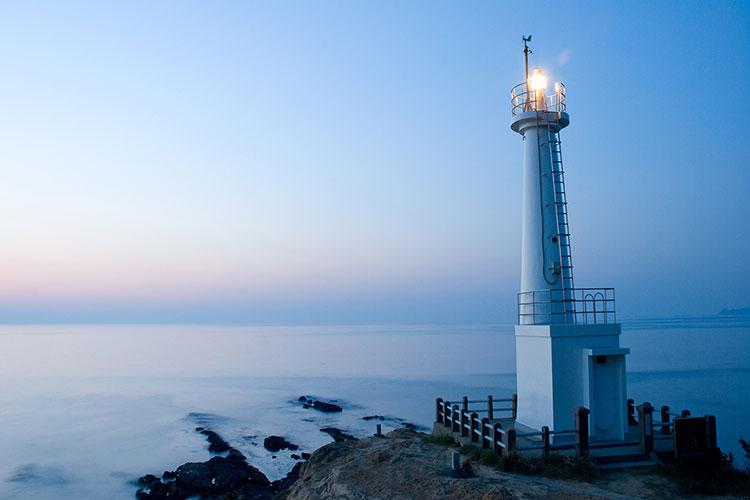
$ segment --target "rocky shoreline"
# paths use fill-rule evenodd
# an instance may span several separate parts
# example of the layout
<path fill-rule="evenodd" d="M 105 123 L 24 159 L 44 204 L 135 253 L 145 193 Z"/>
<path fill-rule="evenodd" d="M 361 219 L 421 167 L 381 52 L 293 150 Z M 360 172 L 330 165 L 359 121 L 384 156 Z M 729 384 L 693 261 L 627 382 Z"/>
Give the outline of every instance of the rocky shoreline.
<path fill-rule="evenodd" d="M 231 499 L 235 500 L 266 499 L 273 498 L 291 487 L 299 477 L 299 471 L 304 462 L 311 458 L 311 454 L 303 451 L 299 451 L 299 446 L 289 441 L 284 436 L 271 435 L 264 438 L 263 447 L 270 452 L 275 453 L 285 450 L 297 452 L 291 454 L 290 458 L 297 461 L 284 478 L 272 482 L 257 468 L 249 463 L 241 451 L 233 447 L 220 434 L 204 425 L 195 427 L 195 431 L 203 435 L 208 443 L 208 451 L 215 455 L 205 462 L 186 462 L 172 471 L 164 471 L 161 475 L 147 474 L 138 478 L 136 496 L 140 500 L 179 500 L 196 497 L 206 500 Z M 301 396 L 298 400 L 303 408 L 316 410 L 323 413 L 341 413 L 344 409 L 333 400 L 327 402 L 308 396 Z M 327 426 L 319 430 L 329 435 L 335 443 L 357 441 L 356 437 L 335 427 Z M 394 422 L 404 422 L 400 419 L 392 419 L 375 415 L 363 417 L 364 420 L 390 420 Z M 209 414 L 195 413 L 190 416 L 204 420 Z"/>
<path fill-rule="evenodd" d="M 214 430 L 202 425 L 194 429 L 206 438 L 208 450 L 215 455 L 205 462 L 188 462 L 159 475 L 147 474 L 139 478 L 136 496 L 139 500 L 186 500 L 191 497 L 206 500 L 313 500 L 334 498 L 347 499 L 431 499 L 438 498 L 475 499 L 558 498 L 563 499 L 684 498 L 684 493 L 673 480 L 656 470 L 622 471 L 587 479 L 563 474 L 554 476 L 524 473 L 488 464 L 478 450 L 463 449 L 414 430 L 415 425 L 407 424 L 386 434 L 360 439 L 340 429 L 329 426 L 319 429 L 335 440 L 309 454 L 283 436 L 271 435 L 263 439 L 263 447 L 271 453 L 287 451 L 296 462 L 285 477 L 272 482 L 240 452 Z M 404 425 L 403 419 L 373 415 L 361 418 L 367 421 L 386 421 Z M 460 451 L 463 468 L 459 471 L 452 470 L 450 457 L 455 451 Z M 308 396 L 299 400 L 305 406 L 325 413 L 329 407 L 313 404 Z"/>

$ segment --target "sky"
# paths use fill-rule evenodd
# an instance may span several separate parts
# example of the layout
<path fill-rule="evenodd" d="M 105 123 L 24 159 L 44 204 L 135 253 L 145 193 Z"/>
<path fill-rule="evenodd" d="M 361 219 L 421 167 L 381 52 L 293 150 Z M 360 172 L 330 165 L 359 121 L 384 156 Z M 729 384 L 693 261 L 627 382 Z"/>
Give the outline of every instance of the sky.
<path fill-rule="evenodd" d="M 750 104 L 750 3 L 729 1 L 589 2 L 292 2 L 22 2 L 0 3 L 0 322 L 397 323 L 514 323 L 520 268 L 522 140 L 510 130 L 509 89 L 523 79 L 522 34 L 533 34 L 531 63 L 567 85 L 571 125 L 562 133 L 576 285 L 616 287 L 619 318 L 713 314 L 726 307 L 750 307 L 750 170 L 744 157 Z"/>

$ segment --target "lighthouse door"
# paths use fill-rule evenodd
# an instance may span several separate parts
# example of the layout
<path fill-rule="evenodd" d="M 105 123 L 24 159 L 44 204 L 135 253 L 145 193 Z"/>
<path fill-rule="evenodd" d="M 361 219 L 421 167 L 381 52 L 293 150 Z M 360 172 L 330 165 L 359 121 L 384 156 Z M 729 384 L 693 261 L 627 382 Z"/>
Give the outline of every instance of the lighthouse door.
<path fill-rule="evenodd" d="M 592 431 L 596 439 L 618 439 L 620 432 L 618 422 L 620 411 L 619 363 L 616 357 L 604 356 L 595 356 L 592 365 L 593 384 L 592 419 Z"/>

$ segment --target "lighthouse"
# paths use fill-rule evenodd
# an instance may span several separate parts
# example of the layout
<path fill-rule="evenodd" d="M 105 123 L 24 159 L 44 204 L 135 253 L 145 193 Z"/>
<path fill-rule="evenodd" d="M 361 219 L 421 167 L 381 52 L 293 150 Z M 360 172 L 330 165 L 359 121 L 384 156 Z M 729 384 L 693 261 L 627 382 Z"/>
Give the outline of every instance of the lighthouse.
<path fill-rule="evenodd" d="M 525 80 L 511 90 L 511 129 L 522 137 L 524 155 L 523 177 L 521 277 L 518 298 L 518 320 L 515 328 L 517 389 L 517 423 L 535 429 L 546 426 L 554 430 L 571 429 L 575 410 L 581 407 L 590 409 L 589 434 L 592 440 L 623 440 L 627 429 L 625 358 L 630 350 L 620 347 L 620 324 L 616 321 L 614 288 L 575 288 L 572 252 L 561 138 L 561 131 L 570 124 L 565 86 L 561 83 L 551 83 L 547 74 L 540 68 L 529 70 L 528 62 L 530 37 L 524 37 Z"/>

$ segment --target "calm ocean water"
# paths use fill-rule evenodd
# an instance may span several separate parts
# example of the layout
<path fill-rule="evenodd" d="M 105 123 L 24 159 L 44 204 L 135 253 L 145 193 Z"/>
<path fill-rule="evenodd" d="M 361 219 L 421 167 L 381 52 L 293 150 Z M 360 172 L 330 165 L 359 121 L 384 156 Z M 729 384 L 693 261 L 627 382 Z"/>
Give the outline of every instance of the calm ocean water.
<path fill-rule="evenodd" d="M 0 326 L 0 499 L 133 498 L 136 488 L 132 480 L 143 474 L 172 470 L 184 461 L 209 459 L 205 441 L 193 429 L 198 425 L 210 426 L 221 434 L 273 479 L 283 476 L 294 462 L 284 451 L 275 458 L 261 446 L 264 436 L 280 433 L 310 452 L 330 440 L 319 429 L 330 424 L 361 436 L 374 432 L 374 423 L 362 420 L 362 416 L 378 414 L 402 418 L 426 427 L 432 426 L 434 397 L 510 395 L 514 388 L 514 341 L 512 325 L 457 326 L 252 327 L 118 325 L 54 326 Z M 739 456 L 738 437 L 750 437 L 750 318 L 697 318 L 624 321 L 622 345 L 632 349 L 628 359 L 628 392 L 635 400 L 717 415 L 720 445 Z M 341 415 L 326 415 L 301 408 L 295 401 L 302 393 L 339 400 L 346 410 Z"/>

